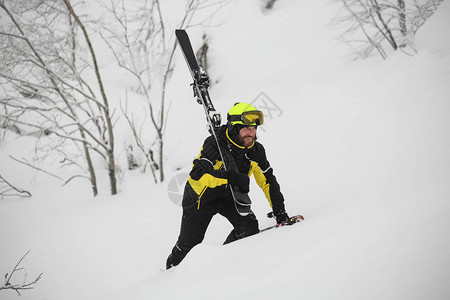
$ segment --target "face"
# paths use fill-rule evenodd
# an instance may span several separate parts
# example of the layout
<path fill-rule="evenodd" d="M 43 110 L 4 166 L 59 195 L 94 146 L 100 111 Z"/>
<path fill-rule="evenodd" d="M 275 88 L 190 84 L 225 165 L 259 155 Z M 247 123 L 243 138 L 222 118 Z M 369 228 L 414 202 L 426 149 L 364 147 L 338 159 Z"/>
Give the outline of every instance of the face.
<path fill-rule="evenodd" d="M 242 146 L 247 147 L 251 147 L 256 139 L 256 127 L 254 126 L 243 127 L 239 132 L 239 140 Z"/>

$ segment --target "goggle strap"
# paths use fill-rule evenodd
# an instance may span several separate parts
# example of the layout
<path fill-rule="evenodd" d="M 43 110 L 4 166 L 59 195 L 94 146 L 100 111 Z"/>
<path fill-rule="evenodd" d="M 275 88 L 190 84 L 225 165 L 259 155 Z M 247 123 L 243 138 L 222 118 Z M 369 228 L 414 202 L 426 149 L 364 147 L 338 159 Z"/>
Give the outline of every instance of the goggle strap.
<path fill-rule="evenodd" d="M 227 114 L 227 120 L 230 121 L 243 121 L 243 119 L 242 115 L 231 115 Z"/>

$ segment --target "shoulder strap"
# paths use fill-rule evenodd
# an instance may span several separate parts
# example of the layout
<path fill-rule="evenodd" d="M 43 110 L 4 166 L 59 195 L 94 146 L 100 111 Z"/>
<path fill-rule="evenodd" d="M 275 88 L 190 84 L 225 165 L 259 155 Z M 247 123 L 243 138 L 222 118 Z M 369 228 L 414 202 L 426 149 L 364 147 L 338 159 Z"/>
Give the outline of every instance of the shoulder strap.
<path fill-rule="evenodd" d="M 219 144 L 222 151 L 223 159 L 224 159 L 224 163 L 230 171 L 231 170 L 237 172 L 239 172 L 233 156 L 231 152 L 232 151 L 231 146 L 229 143 L 221 141 Z"/>
<path fill-rule="evenodd" d="M 237 189 L 233 186 L 233 190 L 235 197 L 235 204 L 239 213 L 243 212 L 243 215 L 247 215 L 250 210 L 251 200 L 247 193 L 242 193 Z M 231 153 L 231 145 L 224 145 L 224 143 L 219 143 L 222 151 L 222 155 L 224 160 L 224 164 L 226 165 L 228 169 L 238 173 L 239 171 L 236 164 L 233 156 Z"/>

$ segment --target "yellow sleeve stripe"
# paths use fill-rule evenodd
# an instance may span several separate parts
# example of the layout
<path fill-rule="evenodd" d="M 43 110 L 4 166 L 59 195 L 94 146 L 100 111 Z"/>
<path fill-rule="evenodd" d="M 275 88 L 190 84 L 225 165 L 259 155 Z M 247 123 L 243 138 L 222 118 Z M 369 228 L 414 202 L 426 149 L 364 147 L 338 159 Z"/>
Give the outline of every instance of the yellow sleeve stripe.
<path fill-rule="evenodd" d="M 253 173 L 254 176 L 256 181 L 259 186 L 263 191 L 271 207 L 272 207 L 272 203 L 270 195 L 270 184 L 268 184 L 265 176 L 263 172 L 259 167 L 257 163 L 253 161 L 251 161 L 251 166 L 249 174 L 249 176 Z"/>
<path fill-rule="evenodd" d="M 205 192 L 206 188 L 214 188 L 218 186 L 224 185 L 228 183 L 228 180 L 226 179 L 214 177 L 213 175 L 206 173 L 199 180 L 195 180 L 190 177 L 188 178 L 189 183 L 193 189 L 199 197 Z"/>

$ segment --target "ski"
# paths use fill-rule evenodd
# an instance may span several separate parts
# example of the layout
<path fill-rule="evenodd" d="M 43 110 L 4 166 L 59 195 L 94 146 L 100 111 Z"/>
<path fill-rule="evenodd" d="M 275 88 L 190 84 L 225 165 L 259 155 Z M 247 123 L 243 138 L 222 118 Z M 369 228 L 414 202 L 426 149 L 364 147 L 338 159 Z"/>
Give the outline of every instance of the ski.
<path fill-rule="evenodd" d="M 209 82 L 209 78 L 206 72 L 199 66 L 196 58 L 188 35 L 186 31 L 178 28 L 175 32 L 177 39 L 182 51 L 193 79 L 192 85 L 197 102 L 203 106 L 209 128 L 209 132 L 214 136 L 220 156 L 223 162 L 224 170 L 232 170 L 238 173 L 238 170 L 230 153 L 226 151 L 222 151 L 222 148 L 217 137 L 216 132 L 221 126 L 221 116 L 215 109 L 208 92 Z M 240 215 L 245 216 L 249 214 L 251 210 L 251 201 L 248 194 L 239 192 L 238 190 L 230 185 L 229 186 L 234 202 L 237 211 Z"/>
<path fill-rule="evenodd" d="M 304 217 L 300 215 L 297 215 L 290 217 L 288 221 L 283 223 L 270 226 L 266 228 L 260 230 L 260 232 L 262 232 L 275 228 L 291 225 L 293 225 L 300 222 L 304 220 Z M 269 212 L 268 217 L 273 217 L 273 214 Z"/>
<path fill-rule="evenodd" d="M 192 74 L 195 71 L 200 69 L 199 65 L 198 64 L 188 35 L 186 31 L 185 30 L 177 29 L 175 32 L 179 44 L 182 49 L 182 51 Z"/>

